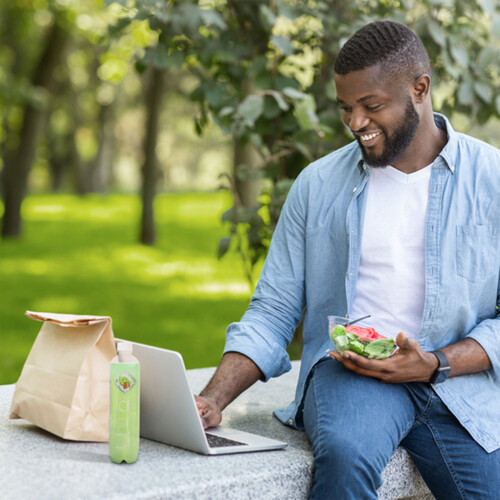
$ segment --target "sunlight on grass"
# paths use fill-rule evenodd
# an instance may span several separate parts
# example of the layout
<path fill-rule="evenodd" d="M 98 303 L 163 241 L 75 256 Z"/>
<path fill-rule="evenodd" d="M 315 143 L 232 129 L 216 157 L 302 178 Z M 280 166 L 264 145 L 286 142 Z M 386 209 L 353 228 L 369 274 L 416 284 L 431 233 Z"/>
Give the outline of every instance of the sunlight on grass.
<path fill-rule="evenodd" d="M 228 283 L 210 283 L 194 285 L 187 288 L 195 294 L 222 295 L 236 295 L 247 296 L 250 290 L 249 285 L 250 284 L 238 282 L 232 282 Z"/>
<path fill-rule="evenodd" d="M 23 260 L 12 258 L 10 259 L 2 258 L 1 266 L 3 275 L 16 275 L 20 274 L 37 275 L 43 275 L 47 274 L 49 267 L 46 261 L 39 259 L 23 259 Z"/>
<path fill-rule="evenodd" d="M 230 194 L 222 192 L 217 193 L 161 195 L 156 200 L 158 243 L 153 248 L 138 244 L 140 204 L 138 197 L 123 195 L 77 197 L 69 195 L 40 195 L 28 197 L 23 205 L 24 235 L 18 240 L 5 240 L 0 246 L 0 278 L 3 294 L 0 302 L 1 336 L 0 383 L 15 383 L 41 324 L 24 317 L 25 310 L 102 315 L 112 316 L 115 336 L 181 351 L 188 368 L 214 366 L 219 360 L 224 346 L 225 330 L 228 324 L 239 319 L 246 308 L 251 294 L 237 255 L 231 254 L 218 261 L 216 254 L 218 240 L 227 232 L 220 222 L 220 216 L 231 204 Z"/>
<path fill-rule="evenodd" d="M 54 215 L 57 214 L 66 214 L 66 208 L 60 205 L 45 205 L 43 206 L 36 206 L 31 208 L 31 213 L 32 219 L 38 215 L 38 213 L 42 215 L 41 219 L 43 219 L 46 214 Z"/>
<path fill-rule="evenodd" d="M 24 203 L 22 213 L 25 220 L 44 220 L 47 215 L 51 215 L 51 220 L 68 220 L 68 218 L 74 221 L 81 220 L 100 220 L 116 222 L 120 218 L 138 217 L 140 213 L 140 199 L 124 195 L 109 195 L 105 196 L 95 195 L 88 195 L 84 197 L 75 197 L 72 195 L 55 195 L 50 203 L 51 195 L 41 196 L 31 197 L 27 198 Z"/>

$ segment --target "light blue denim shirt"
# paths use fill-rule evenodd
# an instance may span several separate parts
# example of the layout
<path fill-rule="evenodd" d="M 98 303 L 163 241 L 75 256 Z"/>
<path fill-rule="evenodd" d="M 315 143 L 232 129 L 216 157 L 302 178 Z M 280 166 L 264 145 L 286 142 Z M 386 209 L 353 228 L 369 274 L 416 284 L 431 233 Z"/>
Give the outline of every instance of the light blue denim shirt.
<path fill-rule="evenodd" d="M 283 374 L 291 367 L 286 349 L 305 310 L 303 330 L 304 346 L 295 400 L 284 410 L 276 410 L 275 415 L 286 424 L 303 429 L 301 410 L 305 382 L 313 365 L 334 347 L 328 334 L 328 315 L 347 316 L 353 301 L 360 258 L 361 232 L 370 168 L 364 164 L 358 144 L 354 142 L 316 161 L 303 170 L 292 187 L 282 211 L 260 279 L 248 309 L 240 321 L 228 326 L 225 352 L 236 351 L 245 354 L 259 366 L 266 380 Z M 445 382 L 434 386 L 435 391 L 477 442 L 489 453 L 500 447 L 500 318 L 495 307 L 500 303 L 500 151 L 478 140 L 454 131 L 445 117 L 435 114 L 437 126 L 447 130 L 448 142 L 432 165 L 425 230 L 425 300 L 422 320 L 417 340 L 424 350 L 431 351 L 468 337 L 475 339 L 484 349 L 492 362 L 492 369 L 481 373 L 448 378 Z"/>

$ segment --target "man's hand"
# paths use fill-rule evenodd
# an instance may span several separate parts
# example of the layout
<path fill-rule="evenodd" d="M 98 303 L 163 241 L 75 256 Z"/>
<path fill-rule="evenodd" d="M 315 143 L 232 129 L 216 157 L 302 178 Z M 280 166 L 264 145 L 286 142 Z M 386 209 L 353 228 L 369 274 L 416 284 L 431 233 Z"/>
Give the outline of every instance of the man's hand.
<path fill-rule="evenodd" d="M 264 376 L 256 364 L 249 358 L 241 353 L 233 352 L 227 352 L 223 357 L 214 375 L 208 384 L 199 396 L 195 396 L 196 403 L 204 428 L 214 427 L 220 424 L 222 417 L 222 412 L 226 406 L 245 390 Z"/>
<path fill-rule="evenodd" d="M 385 383 L 428 382 L 438 365 L 438 361 L 435 355 L 429 352 L 423 351 L 415 339 L 406 337 L 405 333 L 401 332 L 396 336 L 396 342 L 399 348 L 391 357 L 382 360 L 370 359 L 366 358 L 351 351 L 345 351 L 342 356 L 335 351 L 330 352 L 330 356 L 355 373 L 366 376 L 375 378 Z"/>
<path fill-rule="evenodd" d="M 210 398 L 206 397 L 196 396 L 195 394 L 195 399 L 197 408 L 203 424 L 204 429 L 205 429 L 219 425 L 222 419 L 222 413 L 215 401 Z"/>
<path fill-rule="evenodd" d="M 395 339 L 399 349 L 390 357 L 382 360 L 368 359 L 351 351 L 345 351 L 342 356 L 333 350 L 329 355 L 352 371 L 361 375 L 372 377 L 386 383 L 428 382 L 438 365 L 437 357 L 430 352 L 423 351 L 415 339 L 407 338 L 404 333 L 400 332 Z M 451 367 L 450 376 L 456 376 L 480 372 L 492 368 L 490 359 L 480 344 L 472 338 L 466 338 L 456 343 L 449 345 L 440 349 L 447 357 Z"/>

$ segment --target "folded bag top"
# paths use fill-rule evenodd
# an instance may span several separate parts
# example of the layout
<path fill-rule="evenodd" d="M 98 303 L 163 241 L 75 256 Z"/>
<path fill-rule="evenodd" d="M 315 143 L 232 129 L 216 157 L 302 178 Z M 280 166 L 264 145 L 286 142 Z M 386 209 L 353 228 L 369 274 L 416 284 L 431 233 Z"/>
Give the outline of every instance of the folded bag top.
<path fill-rule="evenodd" d="M 22 418 L 64 439 L 83 441 L 107 441 L 109 437 L 109 365 L 116 352 L 110 317 L 102 316 L 59 314 L 27 311 L 25 315 L 43 323 L 29 354 L 15 388 L 10 410 L 10 418 Z"/>

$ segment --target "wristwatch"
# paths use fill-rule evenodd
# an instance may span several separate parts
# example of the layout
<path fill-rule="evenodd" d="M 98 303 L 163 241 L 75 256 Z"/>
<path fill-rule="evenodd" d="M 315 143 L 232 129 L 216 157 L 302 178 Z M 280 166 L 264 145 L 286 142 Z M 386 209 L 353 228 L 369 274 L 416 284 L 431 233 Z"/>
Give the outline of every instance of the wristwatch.
<path fill-rule="evenodd" d="M 451 369 L 448 360 L 446 356 L 443 352 L 439 350 L 431 351 L 437 358 L 439 363 L 436 369 L 430 379 L 430 384 L 436 384 L 441 383 L 445 381 L 449 374 Z"/>

